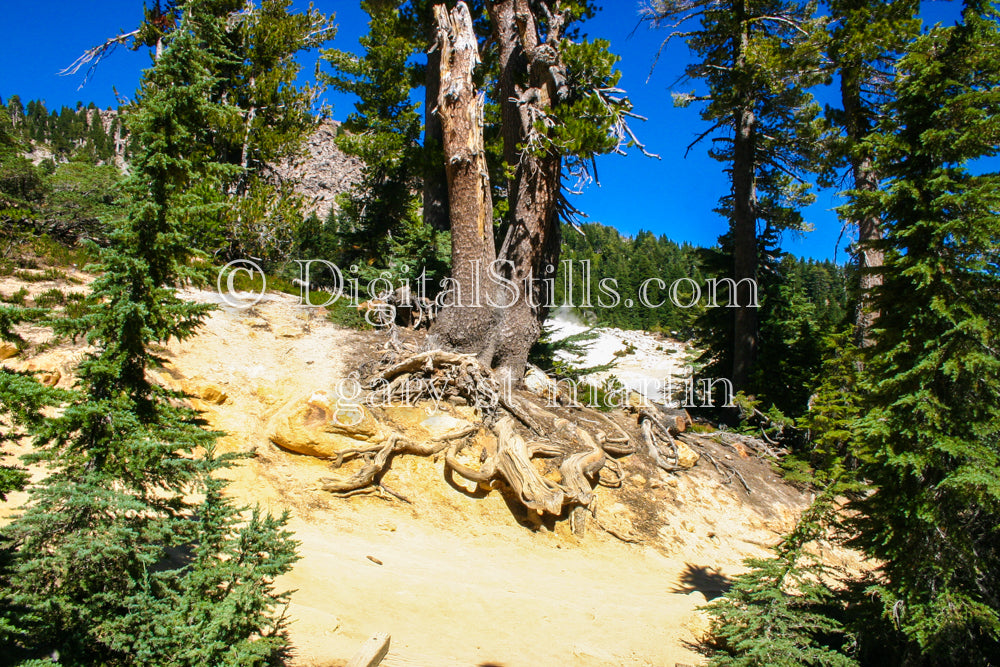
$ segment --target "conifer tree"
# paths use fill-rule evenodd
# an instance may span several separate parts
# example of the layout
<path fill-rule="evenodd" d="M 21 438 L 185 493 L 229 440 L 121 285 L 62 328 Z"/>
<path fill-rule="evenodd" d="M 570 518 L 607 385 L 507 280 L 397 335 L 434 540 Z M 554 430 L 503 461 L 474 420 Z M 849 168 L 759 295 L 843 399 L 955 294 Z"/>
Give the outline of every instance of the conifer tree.
<path fill-rule="evenodd" d="M 47 466 L 48 477 L 31 489 L 30 504 L 9 530 L 17 551 L 3 601 L 20 609 L 18 649 L 28 655 L 57 653 L 62 664 L 264 665 L 279 657 L 286 643 L 282 617 L 273 614 L 286 598 L 273 590 L 273 580 L 294 562 L 294 544 L 282 527 L 286 519 L 255 515 L 244 524 L 212 474 L 234 462 L 234 456 L 214 454 L 216 434 L 201 427 L 198 413 L 180 404 L 177 396 L 151 383 L 146 370 L 160 362 L 148 347 L 191 336 L 210 306 L 182 302 L 171 289 L 187 276 L 184 221 L 207 212 L 194 183 L 223 183 L 233 168 L 213 161 L 207 135 L 235 112 L 210 100 L 216 55 L 202 49 L 198 31 L 213 28 L 209 2 L 186 2 L 179 27 L 163 40 L 163 53 L 144 77 L 139 103 L 127 120 L 138 147 L 126 189 L 130 205 L 102 256 L 89 307 L 83 316 L 57 323 L 57 331 L 84 335 L 97 349 L 78 365 L 78 387 L 58 416 L 31 426 L 37 449 L 29 460 Z"/>
<path fill-rule="evenodd" d="M 846 163 L 858 198 L 879 191 L 880 179 L 875 168 L 873 146 L 867 139 L 875 126 L 880 109 L 890 94 L 896 60 L 916 33 L 920 21 L 915 17 L 920 4 L 914 0 L 833 0 L 830 4 L 831 21 L 827 50 L 830 66 L 839 77 L 841 104 L 839 108 L 827 108 L 827 116 L 844 132 L 831 143 L 830 156 L 836 164 Z M 841 215 L 857 227 L 858 240 L 855 249 L 859 292 L 855 318 L 858 341 L 866 342 L 875 317 L 871 302 L 874 288 L 881 282 L 882 253 L 877 244 L 882 235 L 882 222 L 879 212 L 869 207 L 865 216 L 849 204 L 841 209 Z"/>
<path fill-rule="evenodd" d="M 683 37 L 697 58 L 686 70 L 687 78 L 704 80 L 709 92 L 701 97 L 692 93 L 675 95 L 675 104 L 685 106 L 693 102 L 704 102 L 702 116 L 711 126 L 691 145 L 721 130 L 720 144 L 713 146 L 709 155 L 729 164 L 732 192 L 721 200 L 718 211 L 730 220 L 730 231 L 722 249 L 729 258 L 726 272 L 737 284 L 734 308 L 727 309 L 728 323 L 711 326 L 712 348 L 730 366 L 724 370 L 738 390 L 748 388 L 759 348 L 758 311 L 752 304 L 749 283 L 764 277 L 768 255 L 775 255 L 776 248 L 767 241 L 783 229 L 803 229 L 800 208 L 812 201 L 801 176 L 816 168 L 822 128 L 818 120 L 819 107 L 806 89 L 820 80 L 817 43 L 822 32 L 820 21 L 815 18 L 816 3 L 780 0 L 657 0 L 647 3 L 646 17 L 657 25 L 677 24 L 680 29 L 667 37 Z M 699 25 L 689 30 L 688 23 L 698 20 Z M 762 223 L 765 231 L 758 236 L 758 225 Z"/>
<path fill-rule="evenodd" d="M 937 27 L 915 41 L 901 63 L 892 102 L 876 142 L 880 168 L 888 180 L 883 191 L 862 201 L 884 213 L 886 224 L 884 284 L 876 294 L 880 315 L 874 332 L 877 342 L 867 359 L 867 411 L 857 430 L 867 463 L 862 470 L 877 491 L 854 505 L 859 514 L 857 546 L 882 564 L 882 583 L 875 588 L 887 615 L 911 642 L 910 651 L 899 659 L 907 664 L 984 665 L 1000 662 L 1000 370 L 1000 273 L 996 240 L 1000 225 L 1000 173 L 971 173 L 971 161 L 1000 152 L 1000 26 L 995 3 L 968 0 L 959 26 Z"/>
<path fill-rule="evenodd" d="M 857 490 L 861 484 L 856 478 L 859 461 L 853 446 L 857 421 L 861 413 L 861 374 L 859 368 L 860 351 L 846 332 L 828 335 L 823 342 L 825 349 L 818 384 L 814 387 L 807 412 L 797 419 L 797 426 L 805 430 L 807 443 L 805 450 L 785 459 L 782 463 L 792 480 L 807 483 L 828 483 L 835 477 L 843 490 Z M 795 469 L 805 465 L 805 475 Z"/>
<path fill-rule="evenodd" d="M 417 194 L 424 158 L 420 144 L 421 120 L 417 104 L 409 99 L 416 84 L 416 70 L 408 62 L 419 46 L 408 30 L 395 3 L 361 2 L 362 9 L 370 16 L 369 32 L 359 39 L 365 53 L 360 56 L 338 50 L 326 50 L 322 57 L 331 64 L 332 72 L 323 78 L 336 89 L 356 95 L 355 112 L 348 117 L 337 139 L 338 146 L 347 154 L 356 156 L 363 161 L 362 182 L 345 200 L 339 216 L 339 227 L 343 236 L 343 248 L 339 259 L 345 265 L 358 262 L 380 269 L 390 268 L 395 264 L 405 264 L 418 271 L 425 268 L 434 285 L 446 266 L 441 246 L 447 243 L 447 236 L 422 221 Z"/>
<path fill-rule="evenodd" d="M 238 108 L 240 114 L 229 123 L 218 127 L 212 139 L 219 161 L 240 166 L 225 183 L 225 195 L 230 201 L 222 216 L 223 224 L 208 241 L 205 250 L 215 250 L 228 244 L 225 254 L 260 257 L 267 260 L 283 259 L 291 249 L 296 226 L 301 222 L 303 201 L 294 191 L 294 183 L 277 175 L 278 166 L 299 154 L 317 122 L 315 105 L 321 89 L 309 83 L 299 83 L 301 53 L 320 48 L 332 39 L 336 31 L 332 18 L 311 6 L 300 12 L 292 11 L 292 0 L 262 0 L 259 5 L 236 0 L 214 2 L 212 10 L 220 20 L 219 31 L 204 35 L 204 48 L 219 54 L 212 100 Z"/>
<path fill-rule="evenodd" d="M 5 228 L 1 234 L 12 231 L 12 223 L 31 218 L 44 194 L 44 188 L 41 176 L 36 168 L 23 154 L 26 147 L 20 128 L 15 127 L 6 108 L 0 106 L 0 220 Z"/>
<path fill-rule="evenodd" d="M 838 618 L 838 607 L 842 607 L 830 585 L 836 574 L 811 547 L 825 536 L 832 511 L 832 486 L 827 489 L 800 518 L 795 529 L 774 548 L 774 556 L 767 559 L 747 559 L 751 571 L 735 578 L 729 591 L 706 608 L 711 621 L 707 646 L 713 667 L 796 667 L 800 666 L 851 667 L 859 664 L 849 653 L 852 646 L 851 638 Z"/>

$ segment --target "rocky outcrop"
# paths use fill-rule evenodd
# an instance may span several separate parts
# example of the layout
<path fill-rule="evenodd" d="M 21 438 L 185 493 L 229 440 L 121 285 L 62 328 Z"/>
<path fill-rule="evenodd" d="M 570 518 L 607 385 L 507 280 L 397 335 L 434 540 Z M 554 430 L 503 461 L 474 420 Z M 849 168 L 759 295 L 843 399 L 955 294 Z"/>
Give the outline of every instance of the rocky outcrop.
<path fill-rule="evenodd" d="M 345 154 L 337 146 L 335 140 L 340 127 L 340 122 L 324 119 L 306 142 L 304 154 L 279 168 L 278 172 L 282 178 L 290 178 L 297 181 L 296 191 L 306 198 L 306 213 L 316 213 L 321 220 L 325 220 L 331 210 L 336 208 L 336 200 L 339 195 L 349 191 L 360 181 L 363 164 L 360 159 Z"/>
<path fill-rule="evenodd" d="M 319 122 L 315 130 L 305 142 L 302 154 L 279 165 L 276 169 L 279 178 L 296 182 L 296 191 L 305 198 L 305 214 L 315 213 L 324 220 L 336 206 L 336 199 L 340 194 L 350 191 L 360 180 L 363 164 L 360 159 L 345 154 L 337 146 L 335 140 L 342 124 L 329 118 Z M 32 142 L 30 151 L 25 155 L 36 165 L 47 159 L 63 161 L 69 158 L 56 156 L 46 143 Z M 125 171 L 127 167 L 124 158 L 127 137 L 119 122 L 114 136 L 115 150 L 113 161 L 118 168 Z M 118 115 L 117 110 L 92 110 L 88 119 L 93 122 L 95 113 L 99 116 L 105 132 L 109 132 Z"/>
<path fill-rule="evenodd" d="M 272 419 L 268 427 L 270 440 L 283 449 L 298 453 L 325 458 L 332 458 L 347 450 L 355 450 L 369 444 L 381 442 L 386 438 L 379 425 L 363 406 L 339 405 L 337 399 L 320 389 L 306 397 L 294 399 L 286 404 Z"/>

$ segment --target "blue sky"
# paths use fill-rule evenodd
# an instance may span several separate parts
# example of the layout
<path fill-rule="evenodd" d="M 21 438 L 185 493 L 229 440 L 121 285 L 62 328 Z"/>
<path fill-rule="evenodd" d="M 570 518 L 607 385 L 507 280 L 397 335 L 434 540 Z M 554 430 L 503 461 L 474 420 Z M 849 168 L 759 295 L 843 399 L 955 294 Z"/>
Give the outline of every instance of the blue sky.
<path fill-rule="evenodd" d="M 707 144 L 700 144 L 684 157 L 686 146 L 705 129 L 696 108 L 682 109 L 672 107 L 671 90 L 692 88 L 676 84 L 689 58 L 686 46 L 679 41 L 665 47 L 653 72 L 649 71 L 665 34 L 638 24 L 638 1 L 607 2 L 603 11 L 584 27 L 589 37 L 610 39 L 613 51 L 621 56 L 622 86 L 628 91 L 637 112 L 649 120 L 635 123 L 633 128 L 650 151 L 662 157 L 655 161 L 635 151 L 626 156 L 609 155 L 597 160 L 600 185 L 592 183 L 573 202 L 593 220 L 610 225 L 630 235 L 644 228 L 678 241 L 711 246 L 726 229 L 726 222 L 712 211 L 719 197 L 730 189 L 721 164 L 707 157 Z M 115 89 L 124 99 L 134 96 L 142 70 L 150 64 L 149 54 L 120 48 L 103 62 L 82 89 L 83 74 L 62 77 L 56 73 L 74 61 L 83 51 L 111 36 L 135 28 L 143 16 L 141 0 L 102 0 L 88 3 L 51 0 L 0 0 L 4 16 L 0 31 L 0 95 L 4 100 L 17 93 L 22 100 L 43 99 L 50 109 L 93 101 L 102 108 L 116 106 Z M 782 247 L 798 256 L 845 261 L 849 232 L 839 241 L 842 227 L 832 209 L 841 202 L 834 191 L 819 191 L 816 202 L 804 212 L 814 231 L 799 235 L 786 234 Z M 366 32 L 367 17 L 353 0 L 313 0 L 319 10 L 336 13 L 339 33 L 331 46 L 346 50 L 359 51 L 357 39 Z M 955 1 L 925 4 L 925 19 L 952 21 L 958 10 Z M 334 107 L 333 118 L 342 119 L 354 109 L 350 97 L 328 92 L 327 99 Z"/>

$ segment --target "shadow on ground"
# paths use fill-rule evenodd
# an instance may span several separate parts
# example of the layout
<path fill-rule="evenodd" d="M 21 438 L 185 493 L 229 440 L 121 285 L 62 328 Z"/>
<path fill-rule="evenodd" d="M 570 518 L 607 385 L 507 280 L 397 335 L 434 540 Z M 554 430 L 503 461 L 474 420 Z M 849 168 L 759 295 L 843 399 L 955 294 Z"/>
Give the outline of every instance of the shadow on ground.
<path fill-rule="evenodd" d="M 689 594 L 695 591 L 701 592 L 705 597 L 709 601 L 721 596 L 728 591 L 732 584 L 732 580 L 721 572 L 718 568 L 711 568 L 707 566 L 697 566 L 686 562 L 686 567 L 680 578 L 680 585 L 670 592 L 674 593 Z"/>

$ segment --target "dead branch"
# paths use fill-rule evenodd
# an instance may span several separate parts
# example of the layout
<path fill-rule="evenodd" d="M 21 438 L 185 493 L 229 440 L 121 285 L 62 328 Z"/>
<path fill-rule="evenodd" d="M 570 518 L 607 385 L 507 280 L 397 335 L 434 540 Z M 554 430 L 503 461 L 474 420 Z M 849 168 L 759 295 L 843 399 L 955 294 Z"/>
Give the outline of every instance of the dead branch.
<path fill-rule="evenodd" d="M 108 39 L 99 45 L 87 50 L 67 67 L 59 71 L 57 75 L 64 76 L 75 75 L 85 64 L 89 66 L 82 82 L 78 88 L 82 88 L 87 82 L 101 61 L 115 50 L 118 46 L 126 43 L 140 33 L 138 29 Z"/>

